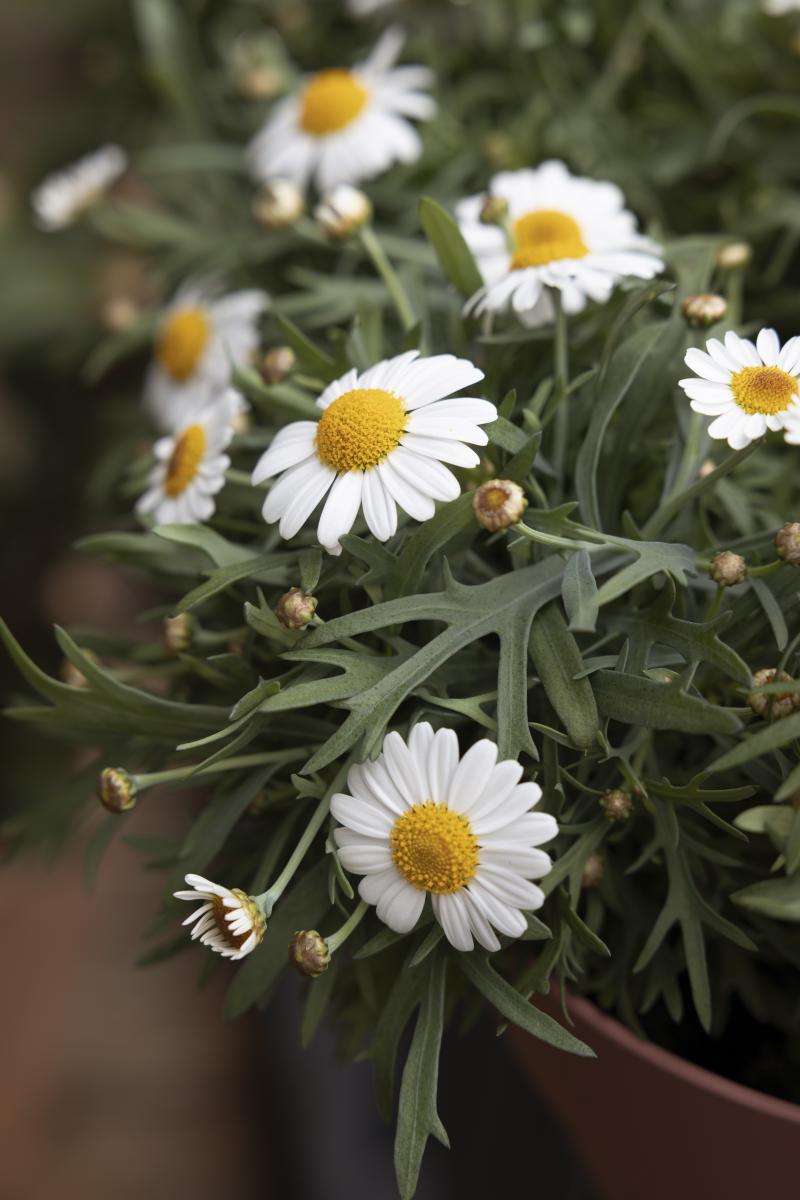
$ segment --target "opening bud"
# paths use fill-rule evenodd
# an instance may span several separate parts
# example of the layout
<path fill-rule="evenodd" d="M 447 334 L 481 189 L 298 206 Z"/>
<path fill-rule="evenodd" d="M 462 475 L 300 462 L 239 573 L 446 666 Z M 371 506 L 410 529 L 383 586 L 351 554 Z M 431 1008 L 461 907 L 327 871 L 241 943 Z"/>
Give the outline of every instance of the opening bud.
<path fill-rule="evenodd" d="M 747 564 L 743 557 L 729 550 L 725 550 L 717 553 L 712 557 L 709 568 L 710 579 L 722 587 L 731 587 L 743 582 L 747 576 Z"/>
<path fill-rule="evenodd" d="M 800 567 L 800 522 L 786 523 L 776 534 L 774 541 L 779 556 L 784 562 Z"/>
<path fill-rule="evenodd" d="M 633 807 L 633 800 L 631 796 L 621 789 L 610 789 L 604 793 L 599 802 L 606 819 L 612 823 L 623 822 L 629 818 Z"/>
<path fill-rule="evenodd" d="M 125 812 L 133 808 L 136 802 L 136 785 L 132 777 L 122 768 L 109 768 L 102 769 L 98 782 L 97 793 L 102 804 L 108 811 L 118 814 Z"/>
<path fill-rule="evenodd" d="M 271 384 L 281 382 L 293 368 L 296 362 L 296 355 L 289 346 L 279 346 L 271 349 L 263 356 L 259 368 L 262 377 L 266 383 Z"/>
<path fill-rule="evenodd" d="M 727 310 L 727 302 L 723 296 L 711 293 L 687 296 L 681 303 L 681 311 L 688 325 L 694 328 L 707 328 L 719 322 L 725 317 Z"/>
<path fill-rule="evenodd" d="M 519 521 L 527 505 L 527 500 L 521 487 L 513 481 L 500 479 L 492 479 L 481 485 L 473 495 L 473 509 L 476 519 L 481 526 L 492 531 L 509 527 Z"/>
<path fill-rule="evenodd" d="M 254 199 L 252 209 L 255 220 L 263 227 L 269 230 L 279 230 L 292 225 L 304 211 L 305 203 L 303 194 L 295 184 L 286 179 L 275 179 L 264 185 Z"/>
<path fill-rule="evenodd" d="M 279 622 L 286 628 L 296 630 L 304 628 L 312 618 L 317 608 L 317 598 L 305 592 L 302 588 L 292 587 L 280 597 L 275 610 Z"/>
<path fill-rule="evenodd" d="M 171 617 L 164 618 L 162 633 L 162 642 L 165 652 L 171 656 L 176 656 L 188 649 L 192 642 L 194 627 L 194 621 L 189 613 L 181 613 Z"/>
<path fill-rule="evenodd" d="M 291 966 L 303 976 L 311 978 L 316 978 L 325 972 L 329 964 L 331 956 L 327 942 L 318 931 L 314 930 L 296 931 L 288 948 L 288 960 Z"/>
<path fill-rule="evenodd" d="M 790 716 L 800 708 L 800 693 L 787 692 L 774 694 L 753 692 L 748 697 L 748 703 L 755 714 L 764 717 L 770 717 L 774 720 L 783 719 Z M 774 683 L 794 683 L 793 676 L 782 670 L 778 675 L 775 669 L 765 668 L 757 671 L 753 676 L 753 682 L 758 687 Z"/>
<path fill-rule="evenodd" d="M 314 211 L 314 217 L 328 237 L 339 240 L 348 238 L 369 222 L 372 215 L 372 206 L 368 197 L 361 190 L 346 184 L 342 184 L 325 193 Z"/>

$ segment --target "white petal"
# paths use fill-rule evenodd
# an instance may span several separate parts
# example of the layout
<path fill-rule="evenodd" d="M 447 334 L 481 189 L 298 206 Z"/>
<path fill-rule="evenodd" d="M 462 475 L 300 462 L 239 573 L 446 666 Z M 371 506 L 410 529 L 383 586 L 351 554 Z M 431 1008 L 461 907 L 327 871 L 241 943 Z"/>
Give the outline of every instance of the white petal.
<path fill-rule="evenodd" d="M 432 902 L 434 913 L 442 927 L 447 939 L 454 948 L 465 952 L 473 949 L 473 937 L 467 912 L 463 897 L 460 892 L 447 895 L 432 895 Z"/>
<path fill-rule="evenodd" d="M 457 737 L 453 729 L 445 728 L 436 732 L 429 753 L 427 775 L 432 800 L 436 803 L 446 803 L 449 797 L 453 774 L 458 766 L 459 750 Z"/>
<path fill-rule="evenodd" d="M 422 803 L 427 799 L 427 781 L 420 771 L 416 756 L 411 752 L 399 733 L 393 730 L 386 737 L 383 744 L 383 756 L 385 765 L 391 778 L 410 804 Z"/>
<path fill-rule="evenodd" d="M 363 484 L 363 474 L 359 469 L 340 474 L 334 483 L 323 509 L 316 534 L 321 545 L 327 549 L 338 549 L 340 538 L 350 531 L 360 508 Z"/>
<path fill-rule="evenodd" d="M 487 739 L 481 739 L 468 750 L 459 763 L 452 777 L 448 793 L 448 804 L 454 811 L 468 815 L 473 806 L 481 796 L 490 778 L 497 759 L 497 745 Z"/>
<path fill-rule="evenodd" d="M 371 844 L 367 842 L 357 844 L 340 846 L 338 852 L 340 861 L 345 870 L 359 875 L 372 874 L 386 870 L 392 865 L 391 851 L 386 843 L 377 843 L 373 840 Z"/>
<path fill-rule="evenodd" d="M 541 797 L 541 790 L 538 785 L 532 782 L 518 784 L 511 793 L 504 801 L 502 805 L 496 807 L 486 815 L 471 820 L 474 832 L 479 839 L 484 836 L 497 830 L 515 820 L 535 805 Z"/>
<path fill-rule="evenodd" d="M 716 363 L 709 355 L 696 348 L 692 347 L 687 350 L 685 356 L 685 362 L 697 375 L 706 380 L 727 384 L 730 380 L 730 371 Z"/>
<path fill-rule="evenodd" d="M 412 886 L 404 879 L 400 878 L 394 886 L 386 889 L 377 904 L 377 915 L 389 928 L 399 933 L 407 933 L 415 926 L 422 912 L 426 893 Z"/>
<path fill-rule="evenodd" d="M 388 838 L 393 824 L 392 818 L 383 807 L 339 792 L 332 797 L 330 809 L 335 819 L 347 828 L 371 837 Z"/>
<path fill-rule="evenodd" d="M 397 530 L 397 512 L 396 503 L 385 487 L 378 472 L 374 469 L 364 472 L 362 503 L 365 519 L 372 534 L 381 542 L 387 541 Z"/>
<path fill-rule="evenodd" d="M 780 353 L 780 344 L 777 333 L 772 329 L 762 329 L 757 336 L 756 346 L 759 354 L 764 364 L 769 366 L 773 366 L 777 364 Z"/>

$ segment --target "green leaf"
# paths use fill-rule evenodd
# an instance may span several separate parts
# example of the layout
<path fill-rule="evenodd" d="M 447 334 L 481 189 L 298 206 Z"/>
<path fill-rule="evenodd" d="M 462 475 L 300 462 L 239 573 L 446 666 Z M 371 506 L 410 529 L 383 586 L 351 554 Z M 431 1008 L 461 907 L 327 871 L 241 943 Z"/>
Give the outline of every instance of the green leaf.
<path fill-rule="evenodd" d="M 275 313 L 275 318 L 287 345 L 294 351 L 298 362 L 305 370 L 327 382 L 335 378 L 337 370 L 336 364 L 333 358 L 318 347 L 296 326 L 288 318 Z"/>
<path fill-rule="evenodd" d="M 535 1037 L 558 1049 L 584 1057 L 595 1057 L 594 1052 L 552 1018 L 534 1006 L 492 968 L 488 961 L 477 952 L 458 954 L 457 963 L 468 980 L 505 1019 Z"/>
<path fill-rule="evenodd" d="M 252 560 L 252 552 L 249 548 L 235 545 L 207 526 L 201 525 L 173 525 L 158 525 L 152 531 L 154 535 L 167 541 L 190 546 L 200 550 L 218 567 L 226 567 Z"/>
<path fill-rule="evenodd" d="M 529 652 L 547 696 L 574 745 L 585 751 L 592 745 L 600 728 L 600 721 L 591 684 L 588 678 L 574 678 L 583 668 L 583 659 L 574 637 L 568 629 L 557 602 L 543 606 L 534 619 L 530 631 Z"/>
<path fill-rule="evenodd" d="M 657 729 L 666 729 L 695 734 L 734 733 L 741 727 L 739 719 L 730 711 L 688 694 L 682 690 L 678 682 L 659 682 L 643 677 L 603 670 L 592 675 L 595 699 L 602 715 L 633 726 Z"/>
<path fill-rule="evenodd" d="M 787 746 L 800 736 L 800 713 L 796 713 L 789 717 L 777 720 L 751 735 L 707 767 L 710 774 L 741 766 L 772 751 Z"/>
<path fill-rule="evenodd" d="M 286 553 L 276 552 L 252 557 L 212 571 L 206 581 L 194 588 L 181 599 L 176 606 L 175 612 L 183 612 L 199 606 L 214 596 L 235 584 L 251 579 L 260 583 L 283 584 L 288 583 L 289 571 L 295 557 Z"/>
<path fill-rule="evenodd" d="M 800 872 L 792 875 L 758 882 L 738 891 L 731 896 L 732 902 L 752 912 L 779 920 L 793 922 L 800 922 Z"/>
<path fill-rule="evenodd" d="M 597 593 L 598 589 L 591 567 L 591 559 L 588 550 L 578 550 L 568 558 L 562 583 L 562 599 L 567 616 L 570 630 L 577 632 L 594 632 L 598 615 Z"/>
<path fill-rule="evenodd" d="M 300 1036 L 301 1046 L 305 1049 L 312 1041 L 335 989 L 336 981 L 343 959 L 341 955 L 334 955 L 325 972 L 319 978 L 308 980 L 308 992 L 301 1022 Z"/>
<path fill-rule="evenodd" d="M 440 1049 L 442 1038 L 447 959 L 439 954 L 432 961 L 402 1078 L 398 1108 L 394 1155 L 395 1172 L 402 1200 L 411 1200 L 415 1192 L 421 1163 L 428 1137 L 432 1134 L 448 1146 L 447 1137 L 437 1113 L 436 1103 Z"/>
<path fill-rule="evenodd" d="M 434 249 L 443 272 L 464 298 L 469 298 L 482 287 L 483 282 L 473 256 L 463 237 L 455 220 L 438 202 L 429 197 L 422 197 L 419 205 L 420 221 L 426 236 Z"/>
<path fill-rule="evenodd" d="M 772 592 L 763 579 L 751 577 L 749 581 L 751 588 L 758 599 L 772 629 L 777 647 L 781 651 L 785 649 L 789 639 L 789 634 L 785 619 L 781 608 Z"/>

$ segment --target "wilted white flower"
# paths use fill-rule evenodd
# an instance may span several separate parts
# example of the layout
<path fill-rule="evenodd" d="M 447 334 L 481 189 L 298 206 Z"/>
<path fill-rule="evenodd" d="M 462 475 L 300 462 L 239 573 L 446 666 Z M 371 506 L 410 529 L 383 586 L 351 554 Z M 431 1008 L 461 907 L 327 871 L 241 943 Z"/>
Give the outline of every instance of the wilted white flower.
<path fill-rule="evenodd" d="M 361 374 L 354 368 L 326 388 L 316 403 L 322 411 L 319 420 L 294 422 L 279 432 L 256 466 L 251 480 L 255 486 L 279 474 L 264 502 L 263 515 L 266 522 L 280 521 L 279 532 L 286 540 L 294 536 L 326 496 L 317 531 L 319 543 L 333 555 L 341 552 L 340 538 L 350 530 L 361 508 L 372 535 L 384 542 L 397 530 L 397 506 L 421 522 L 434 515 L 434 500 L 452 500 L 460 494 L 459 482 L 444 462 L 471 468 L 479 463 L 478 455 L 465 444 L 485 445 L 489 438 L 480 426 L 496 420 L 496 406 L 483 399 L 452 395 L 483 378 L 483 372 L 467 361 L 446 354 L 422 359 L 416 349 L 379 363 Z"/>
<path fill-rule="evenodd" d="M 265 918 L 255 899 L 239 889 L 230 889 L 195 874 L 187 874 L 184 879 L 191 889 L 174 892 L 176 898 L 194 903 L 200 902 L 200 906 L 184 921 L 183 925 L 193 925 L 191 936 L 221 955 L 235 961 L 251 953 L 262 940 L 266 929 Z"/>
<path fill-rule="evenodd" d="M 46 178 L 32 193 L 31 202 L 37 223 L 42 229 L 50 232 L 62 229 L 72 224 L 108 190 L 127 168 L 127 155 L 118 145 L 107 145 L 82 158 L 73 164 Z"/>
<path fill-rule="evenodd" d="M 511 759 L 497 763 L 497 747 L 487 739 L 476 742 L 460 759 L 457 735 L 450 729 L 435 731 L 425 722 L 413 727 L 407 743 L 397 732 L 388 733 L 378 759 L 349 769 L 347 794 L 334 795 L 330 810 L 341 826 L 334 834 L 343 868 L 364 876 L 358 888 L 363 900 L 376 906 L 378 917 L 394 931 L 407 934 L 417 923 L 429 894 L 435 916 L 450 943 L 458 950 L 470 951 L 475 941 L 491 952 L 500 948 L 495 930 L 509 937 L 521 937 L 527 925 L 524 913 L 538 909 L 545 899 L 542 890 L 532 881 L 547 875 L 552 866 L 549 856 L 538 847 L 554 838 L 559 830 L 554 816 L 533 811 L 543 793 L 535 782 L 520 783 L 523 767 Z"/>

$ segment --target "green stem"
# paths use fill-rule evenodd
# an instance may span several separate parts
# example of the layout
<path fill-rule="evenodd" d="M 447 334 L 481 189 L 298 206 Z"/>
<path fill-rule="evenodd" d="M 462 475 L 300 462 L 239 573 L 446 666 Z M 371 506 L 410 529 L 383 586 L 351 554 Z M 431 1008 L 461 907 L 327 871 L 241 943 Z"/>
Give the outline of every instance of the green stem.
<path fill-rule="evenodd" d="M 369 256 L 374 266 L 386 285 L 391 297 L 404 332 L 410 331 L 418 323 L 409 299 L 401 282 L 371 226 L 366 225 L 361 228 L 358 235 L 363 247 Z"/>
<path fill-rule="evenodd" d="M 783 559 L 777 559 L 765 564 L 748 568 L 748 573 L 750 576 L 761 577 L 771 575 L 780 569 L 784 564 Z"/>
<path fill-rule="evenodd" d="M 725 588 L 718 585 L 710 604 L 706 616 L 706 622 L 710 621 L 716 616 L 721 604 Z"/>
<path fill-rule="evenodd" d="M 556 503 L 564 493 L 564 474 L 567 448 L 569 437 L 569 412 L 566 400 L 569 384 L 567 320 L 563 305 L 561 293 L 558 289 L 551 289 L 550 293 L 554 311 L 554 340 L 553 344 L 554 362 L 554 418 L 553 465 L 556 475 L 555 487 Z"/>
<path fill-rule="evenodd" d="M 301 747 L 294 750 L 267 752 L 236 756 L 216 761 L 201 769 L 197 770 L 197 764 L 132 776 L 133 780 L 138 790 L 159 784 L 183 781 L 196 778 L 200 779 L 208 775 L 274 762 L 279 763 L 302 759 L 308 756 L 308 748 Z"/>
<path fill-rule="evenodd" d="M 285 867 L 276 880 L 265 893 L 255 899 L 261 906 L 267 919 L 271 914 L 273 907 L 291 881 L 308 849 L 328 815 L 330 800 L 326 794 L 319 802 Z"/>
<path fill-rule="evenodd" d="M 330 953 L 333 954 L 347 939 L 363 918 L 369 906 L 365 901 L 361 900 L 348 918 L 344 925 L 337 931 L 325 939 Z"/>
<path fill-rule="evenodd" d="M 700 479 L 693 485 L 677 493 L 673 492 L 642 529 L 643 536 L 648 539 L 652 539 L 669 525 L 673 518 L 679 513 L 694 499 L 703 492 L 711 488 L 721 479 L 752 455 L 765 439 L 761 438 L 731 455 L 712 472 Z"/>
<path fill-rule="evenodd" d="M 691 478 L 696 475 L 702 437 L 704 429 L 704 417 L 700 414 L 692 412 L 690 418 L 688 432 L 681 459 L 670 493 L 671 495 L 684 489 Z"/>

